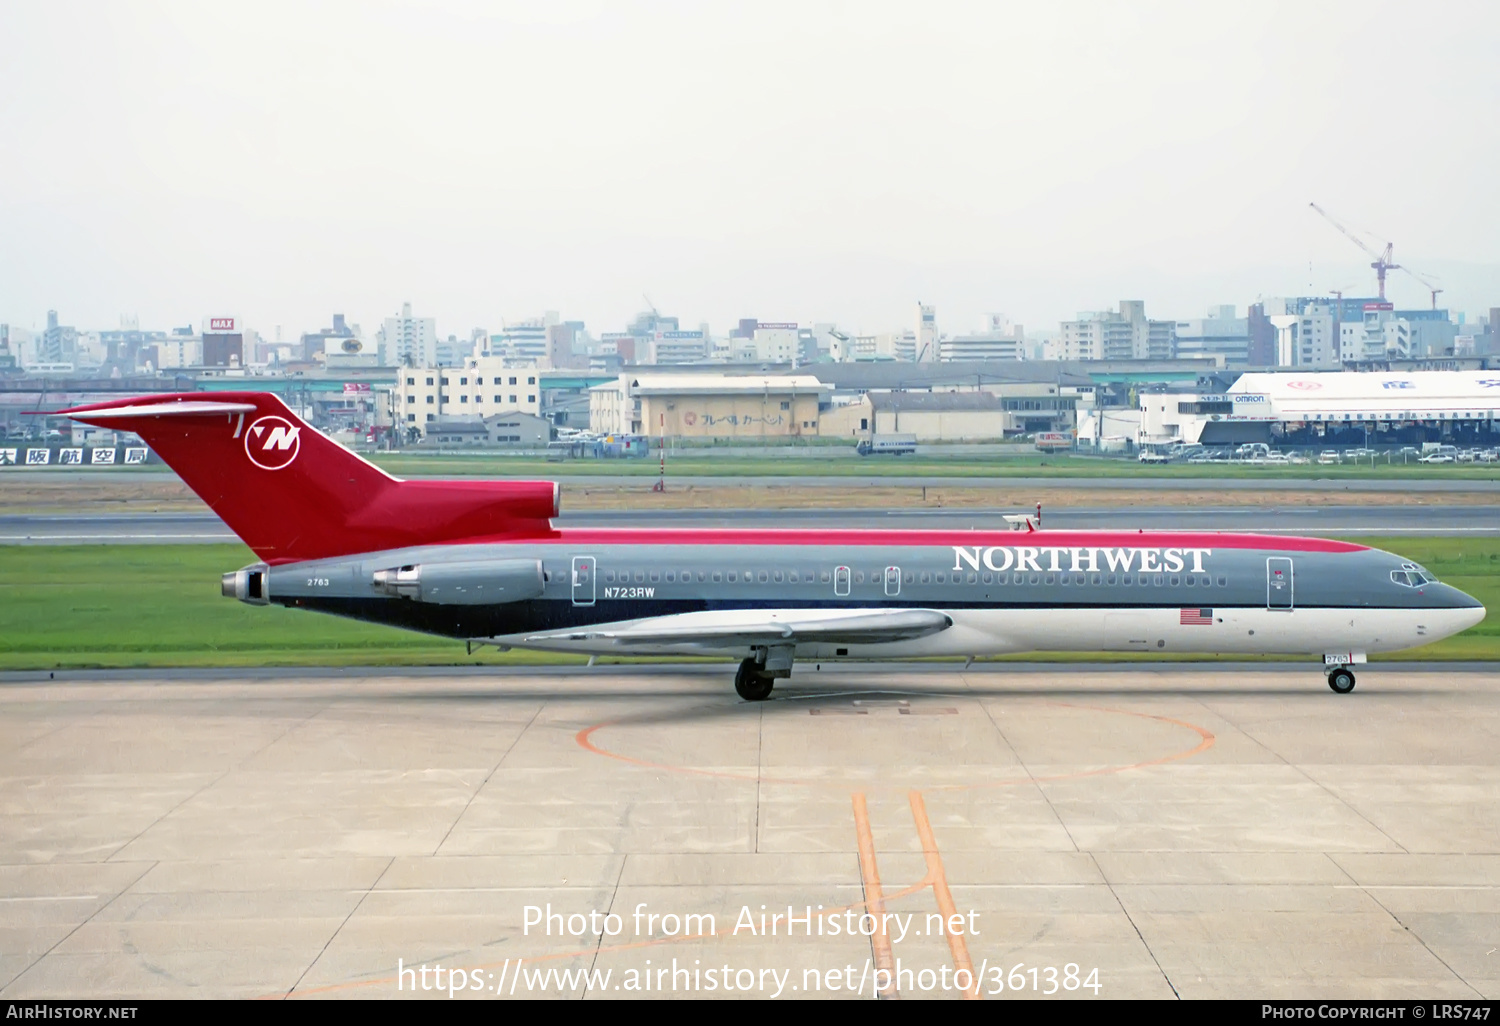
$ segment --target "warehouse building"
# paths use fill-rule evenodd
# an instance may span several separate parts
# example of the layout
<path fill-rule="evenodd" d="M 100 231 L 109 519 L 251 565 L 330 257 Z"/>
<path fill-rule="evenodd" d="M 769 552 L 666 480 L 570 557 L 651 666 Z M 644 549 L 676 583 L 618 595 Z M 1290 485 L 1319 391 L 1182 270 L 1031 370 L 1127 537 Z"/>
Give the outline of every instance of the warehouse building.
<path fill-rule="evenodd" d="M 915 392 L 893 391 L 870 392 L 851 403 L 839 406 L 824 413 L 822 434 L 869 440 L 876 435 L 909 434 L 924 442 L 996 441 L 1018 435 L 1042 432 L 1071 432 L 1074 426 L 1076 395 L 1061 395 L 1056 384 L 1015 383 L 1000 392 L 984 391 L 948 392 Z"/>
<path fill-rule="evenodd" d="M 1393 445 L 1445 442 L 1460 445 L 1489 446 L 1500 442 L 1500 371 L 1418 371 L 1403 373 L 1246 373 L 1223 394 L 1146 392 L 1141 395 L 1141 444 L 1161 444 L 1175 441 L 1220 445 L 1257 441 L 1294 446 L 1362 444 Z"/>
<path fill-rule="evenodd" d="M 590 425 L 593 430 L 657 436 L 710 438 L 813 437 L 819 433 L 820 409 L 832 389 L 808 375 L 624 374 L 617 385 L 595 386 L 590 392 Z"/>

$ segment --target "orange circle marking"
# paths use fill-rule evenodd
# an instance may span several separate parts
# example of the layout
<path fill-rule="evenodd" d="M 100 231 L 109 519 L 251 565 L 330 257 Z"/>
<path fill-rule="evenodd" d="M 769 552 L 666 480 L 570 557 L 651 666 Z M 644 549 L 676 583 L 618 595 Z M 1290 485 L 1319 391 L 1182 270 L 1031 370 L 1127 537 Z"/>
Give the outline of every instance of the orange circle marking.
<path fill-rule="evenodd" d="M 1188 730 L 1198 735 L 1198 743 L 1190 748 L 1129 764 L 1041 776 L 1030 775 L 972 784 L 924 784 L 924 791 L 954 791 L 1004 787 L 1043 782 L 1111 775 L 1187 759 L 1205 752 L 1216 743 L 1215 735 L 1205 728 L 1180 719 L 1148 713 L 1064 702 L 1049 702 L 1044 704 L 1073 709 L 1152 720 Z M 832 786 L 841 789 L 849 785 L 849 781 L 815 781 L 749 774 L 668 764 L 639 758 L 613 751 L 598 744 L 594 739 L 595 733 L 622 722 L 615 719 L 581 729 L 575 736 L 575 742 L 589 752 L 642 768 L 707 777 L 799 786 Z"/>

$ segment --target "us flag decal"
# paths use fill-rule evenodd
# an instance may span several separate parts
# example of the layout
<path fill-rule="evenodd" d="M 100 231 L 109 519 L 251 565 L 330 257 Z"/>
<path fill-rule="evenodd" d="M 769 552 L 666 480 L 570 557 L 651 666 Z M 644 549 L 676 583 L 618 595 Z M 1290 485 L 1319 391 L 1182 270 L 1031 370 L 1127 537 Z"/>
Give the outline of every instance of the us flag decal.
<path fill-rule="evenodd" d="M 1209 625 L 1213 623 L 1213 608 L 1183 608 L 1180 612 L 1180 625 Z"/>

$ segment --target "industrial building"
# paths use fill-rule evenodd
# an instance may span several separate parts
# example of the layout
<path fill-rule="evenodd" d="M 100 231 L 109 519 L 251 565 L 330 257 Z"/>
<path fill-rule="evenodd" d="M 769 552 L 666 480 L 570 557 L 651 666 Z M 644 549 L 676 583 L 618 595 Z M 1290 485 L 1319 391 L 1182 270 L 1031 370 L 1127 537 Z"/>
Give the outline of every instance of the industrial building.
<path fill-rule="evenodd" d="M 1290 373 L 1246 373 L 1223 393 L 1183 392 L 1142 393 L 1138 442 L 1147 445 L 1181 442 L 1221 445 L 1258 441 L 1291 446 L 1343 445 L 1347 444 L 1400 445 L 1434 442 L 1487 446 L 1500 442 L 1500 371 L 1453 371 Z"/>
<path fill-rule="evenodd" d="M 702 438 L 743 438 L 816 436 L 819 432 L 820 407 L 832 390 L 810 375 L 729 375 L 721 374 L 647 374 L 622 376 L 618 384 L 599 385 L 590 390 L 590 424 L 593 431 Z"/>
<path fill-rule="evenodd" d="M 924 442 L 994 441 L 1026 433 L 1062 431 L 1072 432 L 1078 395 L 1061 395 L 1055 383 L 1014 384 L 1002 391 L 892 391 L 870 392 L 853 402 L 837 406 L 823 415 L 823 435 L 870 440 L 876 435 L 909 434 Z"/>
<path fill-rule="evenodd" d="M 515 410 L 478 419 L 436 421 L 428 425 L 421 444 L 442 447 L 473 447 L 491 449 L 537 450 L 546 448 L 552 437 L 552 424 L 545 418 Z"/>

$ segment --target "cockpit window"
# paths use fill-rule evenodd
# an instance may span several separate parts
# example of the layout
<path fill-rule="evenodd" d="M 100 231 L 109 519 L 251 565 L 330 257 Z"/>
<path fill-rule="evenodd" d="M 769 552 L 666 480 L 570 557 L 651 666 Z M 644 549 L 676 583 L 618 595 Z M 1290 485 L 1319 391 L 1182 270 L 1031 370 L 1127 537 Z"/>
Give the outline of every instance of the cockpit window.
<path fill-rule="evenodd" d="M 1393 582 L 1400 585 L 1410 587 L 1418 587 L 1437 582 L 1435 577 L 1419 565 L 1412 563 L 1403 563 L 1400 569 L 1391 571 L 1390 576 Z"/>

